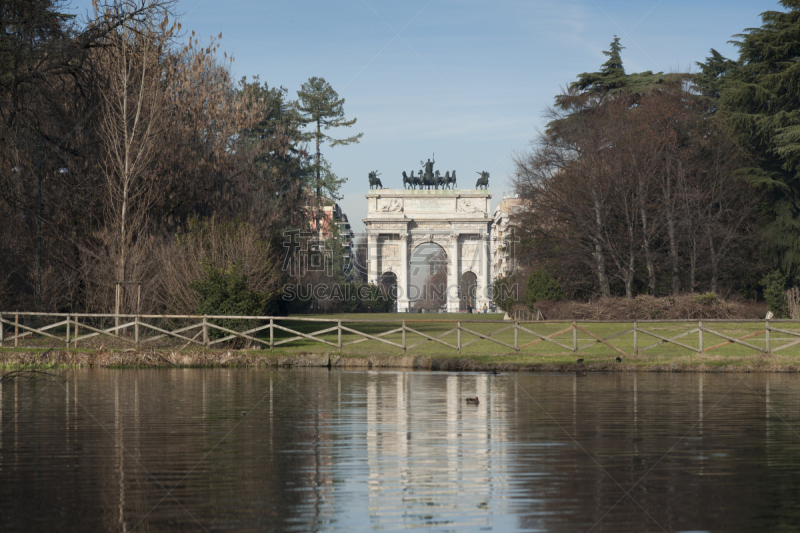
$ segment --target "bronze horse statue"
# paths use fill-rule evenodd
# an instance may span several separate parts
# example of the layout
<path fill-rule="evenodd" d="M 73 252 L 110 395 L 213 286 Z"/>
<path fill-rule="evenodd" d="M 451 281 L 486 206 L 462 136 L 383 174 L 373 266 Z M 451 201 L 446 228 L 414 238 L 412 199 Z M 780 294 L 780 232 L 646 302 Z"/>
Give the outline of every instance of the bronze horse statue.
<path fill-rule="evenodd" d="M 369 183 L 370 189 L 374 188 L 378 188 L 383 189 L 383 186 L 380 179 L 377 176 L 381 174 L 377 171 L 371 171 L 369 174 Z"/>
<path fill-rule="evenodd" d="M 438 190 L 439 186 L 441 184 L 443 189 L 445 183 L 444 178 L 440 175 L 440 171 L 436 170 L 434 174 L 433 181 L 434 188 Z"/>
<path fill-rule="evenodd" d="M 456 178 L 456 172 L 457 171 L 453 170 L 452 175 L 446 174 L 446 176 L 445 176 L 447 180 L 448 188 L 455 189 L 457 185 Z"/>
<path fill-rule="evenodd" d="M 429 180 L 427 175 L 421 170 L 420 169 L 418 178 L 420 188 L 427 188 L 432 184 Z"/>
<path fill-rule="evenodd" d="M 488 189 L 489 172 L 481 171 L 483 172 L 477 172 L 480 176 L 476 183 L 476 189 L 485 188 L 483 189 Z"/>

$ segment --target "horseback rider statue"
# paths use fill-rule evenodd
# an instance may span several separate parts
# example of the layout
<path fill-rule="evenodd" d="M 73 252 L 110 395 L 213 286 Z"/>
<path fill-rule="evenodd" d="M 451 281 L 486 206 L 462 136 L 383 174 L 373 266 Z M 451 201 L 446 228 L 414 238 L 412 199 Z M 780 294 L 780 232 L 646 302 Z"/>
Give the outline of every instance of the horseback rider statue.
<path fill-rule="evenodd" d="M 369 176 L 369 183 L 370 189 L 375 188 L 379 188 L 384 189 L 380 179 L 377 177 L 381 174 L 377 171 L 370 171 Z"/>
<path fill-rule="evenodd" d="M 477 181 L 476 185 L 476 189 L 483 188 L 488 189 L 489 176 L 489 172 L 484 171 L 480 172 L 476 172 L 481 176 Z"/>

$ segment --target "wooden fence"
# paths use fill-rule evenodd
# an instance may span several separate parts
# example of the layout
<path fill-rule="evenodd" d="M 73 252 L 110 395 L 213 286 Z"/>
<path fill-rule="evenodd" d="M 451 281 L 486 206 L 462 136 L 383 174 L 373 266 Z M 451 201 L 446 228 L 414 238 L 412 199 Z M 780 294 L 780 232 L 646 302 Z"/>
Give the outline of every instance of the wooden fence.
<path fill-rule="evenodd" d="M 756 353 L 772 354 L 800 344 L 800 320 L 755 321 L 751 320 L 664 320 L 631 322 L 621 321 L 504 321 L 400 318 L 394 319 L 355 319 L 261 316 L 134 315 L 1 312 L 0 317 L 0 347 L 18 347 L 21 341 L 38 335 L 69 347 L 95 337 L 108 337 L 140 349 L 162 339 L 173 339 L 203 348 L 209 348 L 238 339 L 248 342 L 252 348 L 273 348 L 299 341 L 319 343 L 341 350 L 348 346 L 372 340 L 407 352 L 429 342 L 460 354 L 464 348 L 481 341 L 486 341 L 518 353 L 537 344 L 553 345 L 565 352 L 581 352 L 601 344 L 624 356 L 636 356 L 660 346 L 672 345 L 700 355 L 730 345 L 742 346 Z M 720 332 L 721 326 L 732 326 L 737 324 L 757 325 L 756 330 L 736 337 Z M 604 336 L 594 333 L 586 328 L 599 324 L 618 324 L 626 329 Z M 258 325 L 242 331 L 226 328 L 212 321 L 238 321 Z M 655 324 L 689 325 L 687 329 L 662 335 L 653 329 Z M 302 332 L 282 324 L 294 322 L 320 324 L 321 330 Z M 364 324 L 383 325 L 388 330 L 373 334 L 354 328 Z M 428 334 L 415 324 L 436 324 L 446 331 Z M 630 334 L 634 339 L 623 344 L 611 342 Z M 566 326 L 553 333 L 541 329 L 546 326 Z M 686 337 L 697 333 L 696 345 L 687 343 Z M 114 326 L 104 327 L 96 322 L 113 321 Z M 222 332 L 220 338 L 212 339 L 212 331 Z M 34 319 L 48 323 L 42 325 L 30 323 Z M 492 332 L 478 331 L 492 325 Z M 343 334 L 356 339 L 343 341 Z M 177 327 L 169 325 L 181 321 L 185 323 Z M 505 332 L 504 341 L 497 337 Z M 710 345 L 705 338 L 716 341 Z M 772 337 L 776 333 L 784 337 Z"/>

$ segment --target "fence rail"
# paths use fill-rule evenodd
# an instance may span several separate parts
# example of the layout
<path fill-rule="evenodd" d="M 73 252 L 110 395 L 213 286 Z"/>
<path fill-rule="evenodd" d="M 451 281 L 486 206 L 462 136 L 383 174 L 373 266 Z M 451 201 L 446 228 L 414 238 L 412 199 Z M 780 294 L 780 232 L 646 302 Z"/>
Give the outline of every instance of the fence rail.
<path fill-rule="evenodd" d="M 666 345 L 701 355 L 728 346 L 741 346 L 760 354 L 772 354 L 800 344 L 800 320 L 659 320 L 630 322 L 617 320 L 548 321 L 400 318 L 392 319 L 284 317 L 269 316 L 187 315 L 134 315 L 118 314 L 2 312 L 0 316 L 0 347 L 18 347 L 21 341 L 39 336 L 54 340 L 68 348 L 93 338 L 110 338 L 140 349 L 158 341 L 174 339 L 183 343 L 208 348 L 231 341 L 246 341 L 250 348 L 269 349 L 299 341 L 323 344 L 341 351 L 345 347 L 369 341 L 373 341 L 408 352 L 428 343 L 460 353 L 468 346 L 483 341 L 518 353 L 537 345 L 555 347 L 564 352 L 583 352 L 601 345 L 621 355 L 636 356 Z M 720 329 L 738 324 L 747 324 L 757 327 L 755 331 L 727 335 Z M 603 334 L 587 329 L 601 324 L 623 325 L 624 329 Z M 246 329 L 241 332 L 214 322 L 220 320 L 241 322 Z M 299 331 L 292 323 L 318 324 L 322 327 L 313 331 Z M 387 331 L 369 332 L 356 329 L 371 324 L 388 326 Z M 656 326 L 684 324 L 681 331 L 657 332 Z M 427 332 L 416 324 L 436 325 L 445 331 Z M 541 328 L 563 326 L 558 331 L 548 332 Z M 114 326 L 104 327 L 104 320 L 113 321 Z M 493 331 L 477 331 L 490 325 Z M 48 323 L 32 323 L 34 319 Z"/>

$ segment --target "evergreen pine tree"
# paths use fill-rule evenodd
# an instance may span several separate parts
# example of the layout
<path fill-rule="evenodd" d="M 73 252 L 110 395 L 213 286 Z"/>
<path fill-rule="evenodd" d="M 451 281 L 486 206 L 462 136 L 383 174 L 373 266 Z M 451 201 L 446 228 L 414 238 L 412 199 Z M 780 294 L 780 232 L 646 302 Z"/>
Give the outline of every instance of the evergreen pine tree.
<path fill-rule="evenodd" d="M 661 72 L 655 73 L 648 71 L 630 74 L 626 74 L 621 56 L 622 46 L 619 39 L 616 35 L 610 45 L 610 49 L 602 52 L 608 58 L 598 72 L 580 74 L 575 82 L 571 83 L 568 90 L 555 98 L 555 108 L 569 115 L 567 119 L 554 120 L 548 124 L 547 133 L 558 137 L 569 136 L 569 116 L 578 113 L 590 112 L 602 104 L 606 98 L 623 94 L 632 98 L 631 102 L 636 102 L 638 96 L 657 90 L 673 90 L 682 86 L 682 82 L 688 78 L 689 74 L 665 74 Z"/>
<path fill-rule="evenodd" d="M 610 45 L 610 50 L 601 52 L 609 58 L 602 66 L 599 72 L 589 73 L 583 73 L 579 75 L 578 80 L 572 83 L 571 87 L 579 90 L 598 94 L 621 88 L 627 85 L 626 75 L 620 53 L 624 48 L 620 43 L 620 39 L 615 35 L 613 40 Z"/>
<path fill-rule="evenodd" d="M 327 142 L 332 147 L 354 143 L 358 143 L 363 134 L 359 133 L 353 136 L 341 139 L 336 139 L 322 132 L 332 128 L 351 127 L 358 119 L 346 120 L 343 107 L 345 99 L 339 97 L 338 93 L 322 78 L 313 77 L 302 85 L 298 93 L 299 101 L 296 107 L 301 114 L 301 121 L 305 124 L 311 124 L 315 129 L 306 135 L 306 139 L 315 141 L 315 161 L 313 165 L 316 220 L 318 230 L 321 231 L 319 210 L 323 204 L 322 198 L 324 194 L 332 199 L 338 199 L 337 192 L 346 178 L 340 179 L 331 171 L 329 163 L 322 156 L 321 145 Z"/>
<path fill-rule="evenodd" d="M 747 170 L 747 177 L 752 184 L 770 187 L 773 197 L 770 210 L 773 221 L 767 227 L 769 251 L 774 259 L 780 263 L 784 272 L 790 275 L 800 272 L 800 186 L 797 181 L 800 176 L 800 70 L 796 59 L 800 56 L 800 0 L 781 0 L 780 2 L 788 11 L 768 11 L 762 14 L 762 27 L 747 29 L 744 33 L 734 36 L 740 39 L 734 42 L 740 51 L 739 65 L 734 69 L 722 63 L 733 75 L 725 76 L 725 82 L 720 89 L 720 107 L 743 137 L 743 143 L 750 148 L 756 158 L 757 165 Z M 713 69 L 720 62 L 712 57 L 706 68 Z"/>
<path fill-rule="evenodd" d="M 711 48 L 711 56 L 707 58 L 705 63 L 696 62 L 701 72 L 695 76 L 695 85 L 698 91 L 704 96 L 714 99 L 719 99 L 726 83 L 734 73 L 737 66 L 737 62 L 726 58 L 720 54 L 717 50 Z"/>

